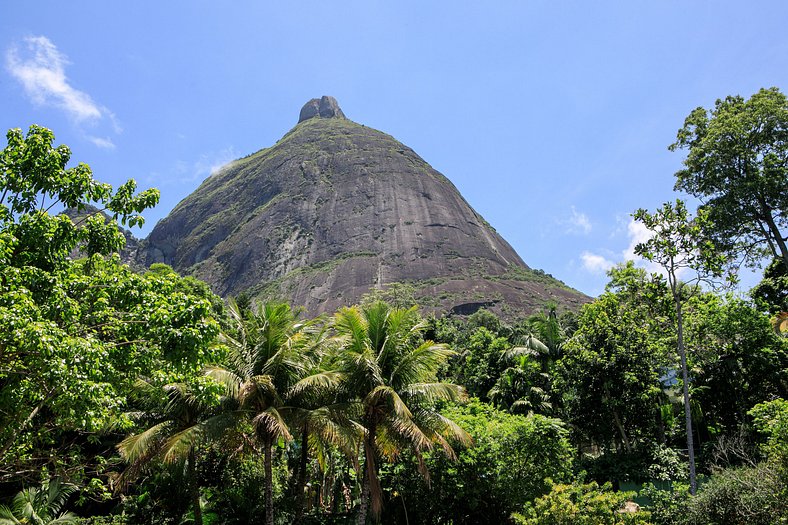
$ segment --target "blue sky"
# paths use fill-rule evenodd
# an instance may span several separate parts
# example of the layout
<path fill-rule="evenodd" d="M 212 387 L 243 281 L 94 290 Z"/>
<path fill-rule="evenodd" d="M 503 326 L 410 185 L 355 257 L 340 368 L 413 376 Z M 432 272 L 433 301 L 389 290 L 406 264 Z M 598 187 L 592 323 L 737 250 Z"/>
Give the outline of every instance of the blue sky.
<path fill-rule="evenodd" d="M 4 129 L 40 124 L 54 129 L 58 142 L 71 146 L 74 160 L 89 163 L 98 178 L 115 184 L 134 177 L 141 187 L 158 186 L 163 198 L 138 235 L 143 236 L 217 166 L 271 145 L 296 123 L 299 110 L 308 99 L 326 94 L 336 97 L 348 118 L 388 133 L 408 145 L 456 184 L 466 199 L 506 238 L 531 267 L 541 268 L 586 293 L 596 295 L 604 289 L 606 267 L 625 258 L 643 232 L 632 226 L 630 214 L 639 207 L 653 209 L 673 197 L 673 173 L 680 168 L 684 154 L 666 150 L 689 111 L 732 93 L 748 97 L 762 87 L 776 86 L 788 91 L 788 3 L 781 1 L 614 1 L 387 2 L 366 0 L 355 2 L 168 1 L 164 2 L 4 2 L 0 8 L 0 127 Z"/>

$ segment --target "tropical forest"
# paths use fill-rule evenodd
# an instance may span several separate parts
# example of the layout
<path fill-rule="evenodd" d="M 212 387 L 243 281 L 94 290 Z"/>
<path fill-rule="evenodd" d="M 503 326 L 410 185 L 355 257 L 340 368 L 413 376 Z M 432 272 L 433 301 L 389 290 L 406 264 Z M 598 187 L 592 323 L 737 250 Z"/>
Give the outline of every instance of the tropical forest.
<path fill-rule="evenodd" d="M 159 201 L 160 192 L 130 180 L 113 188 L 43 126 L 8 130 L 0 166 L 0 524 L 166 525 L 315 524 L 788 524 L 788 98 L 777 88 L 764 88 L 748 97 L 722 94 L 713 106 L 690 111 L 669 147 L 675 161 L 674 198 L 656 208 L 631 209 L 631 218 L 649 233 L 633 249 L 645 265 L 629 261 L 609 267 L 603 292 L 592 298 L 521 262 L 516 253 L 469 206 L 459 222 L 440 211 L 442 201 L 467 206 L 448 181 L 392 137 L 348 121 L 333 98 L 312 99 L 302 110 L 298 125 L 276 144 L 213 174 L 142 241 L 130 232 Z M 420 188 L 408 213 L 389 221 L 386 214 L 410 186 Z M 758 283 L 744 293 L 736 283 L 743 271 L 757 274 Z M 461 227 L 486 232 L 477 250 L 474 237 L 454 240 Z M 318 211 L 330 205 L 333 224 Z M 343 194 L 361 207 L 344 207 Z M 366 247 L 343 245 L 361 237 Z"/>

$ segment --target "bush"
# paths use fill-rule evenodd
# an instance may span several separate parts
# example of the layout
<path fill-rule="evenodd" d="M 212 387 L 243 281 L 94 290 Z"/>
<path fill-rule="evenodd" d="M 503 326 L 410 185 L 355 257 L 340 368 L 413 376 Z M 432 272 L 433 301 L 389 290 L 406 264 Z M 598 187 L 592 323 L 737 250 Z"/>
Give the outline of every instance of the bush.
<path fill-rule="evenodd" d="M 676 525 L 684 515 L 687 504 L 690 497 L 688 484 L 674 483 L 670 489 L 660 489 L 649 483 L 644 486 L 638 495 L 649 499 L 650 503 L 646 508 L 651 514 L 651 522 L 655 525 Z"/>
<path fill-rule="evenodd" d="M 470 448 L 459 451 L 457 461 L 452 461 L 438 451 L 425 455 L 424 462 L 430 473 L 429 485 L 424 482 L 419 472 L 419 461 L 415 458 L 385 467 L 383 485 L 390 488 L 383 523 L 406 523 L 405 512 L 410 523 L 495 524 L 505 522 L 512 512 L 522 510 L 524 503 L 547 492 L 552 484 L 547 479 L 568 480 L 571 474 L 572 452 L 563 423 L 559 420 L 537 415 L 525 417 L 501 412 L 486 404 L 475 401 L 466 406 L 445 409 L 441 412 L 471 434 L 475 443 Z"/>
<path fill-rule="evenodd" d="M 516 524 L 525 525 L 649 525 L 649 513 L 644 511 L 628 512 L 623 510 L 625 503 L 634 497 L 635 492 L 613 492 L 609 483 L 599 486 L 595 481 L 587 484 L 575 483 L 568 485 L 557 484 L 552 486 L 552 490 L 547 494 L 537 499 L 525 509 L 525 513 L 512 515 Z"/>
<path fill-rule="evenodd" d="M 788 522 L 788 502 L 781 496 L 781 492 L 785 489 L 776 470 L 766 462 L 753 467 L 735 468 L 723 470 L 712 476 L 708 482 L 702 485 L 697 495 L 689 500 L 684 523 L 688 525 L 770 525 Z"/>

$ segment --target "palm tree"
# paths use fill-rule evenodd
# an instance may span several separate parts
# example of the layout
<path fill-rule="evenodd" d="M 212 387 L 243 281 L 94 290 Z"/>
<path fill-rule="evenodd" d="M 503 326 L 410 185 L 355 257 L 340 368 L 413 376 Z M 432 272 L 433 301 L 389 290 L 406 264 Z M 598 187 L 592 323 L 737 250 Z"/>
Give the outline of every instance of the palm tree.
<path fill-rule="evenodd" d="M 449 440 L 455 440 L 463 444 L 470 444 L 470 436 L 457 425 L 430 408 L 434 402 L 440 400 L 461 400 L 465 395 L 463 387 L 435 381 L 437 370 L 453 352 L 444 345 L 421 340 L 425 326 L 420 320 L 415 308 L 405 309 L 392 308 L 381 301 L 360 307 L 343 308 L 335 316 L 332 323 L 342 347 L 338 357 L 340 369 L 345 375 L 343 385 L 348 397 L 355 400 L 356 416 L 364 431 L 363 442 L 364 463 L 361 501 L 358 518 L 358 524 L 365 524 L 370 502 L 373 515 L 377 519 L 382 507 L 382 495 L 376 464 L 378 455 L 391 460 L 406 447 L 418 454 L 439 444 L 448 456 L 455 457 Z"/>
<path fill-rule="evenodd" d="M 342 377 L 340 373 L 331 369 L 331 365 L 323 360 L 321 356 L 312 361 L 314 370 L 288 390 L 285 413 L 290 426 L 300 432 L 298 475 L 294 488 L 294 494 L 297 499 L 294 524 L 300 523 L 303 516 L 307 494 L 305 492 L 309 454 L 311 452 L 317 455 L 319 464 L 323 466 L 330 447 L 338 448 L 352 461 L 357 459 L 357 451 L 363 434 L 360 428 L 347 415 L 352 408 L 349 404 L 338 399 L 338 391 Z M 322 354 L 322 348 L 316 346 L 316 350 Z M 322 377 L 323 381 L 315 381 Z"/>
<path fill-rule="evenodd" d="M 193 508 L 195 525 L 202 525 L 202 511 L 200 501 L 200 489 L 196 473 L 196 446 L 207 437 L 219 437 L 227 425 L 227 418 L 225 414 L 212 415 L 212 405 L 195 394 L 188 385 L 178 383 L 158 387 L 140 379 L 135 385 L 137 392 L 141 394 L 148 409 L 139 414 L 153 423 L 148 429 L 125 438 L 117 447 L 122 457 L 129 464 L 119 479 L 119 488 L 123 488 L 155 462 L 173 463 L 183 461 L 188 482 L 187 488 Z"/>
<path fill-rule="evenodd" d="M 519 355 L 514 358 L 513 365 L 504 370 L 493 388 L 489 391 L 488 396 L 492 405 L 504 408 L 515 414 L 523 414 L 544 413 L 550 411 L 553 407 L 543 386 L 549 383 L 549 375 L 541 371 L 540 366 L 535 362 L 529 359 L 529 355 Z"/>
<path fill-rule="evenodd" d="M 67 525 L 76 523 L 77 516 L 70 512 L 60 513 L 69 497 L 77 490 L 75 486 L 62 483 L 59 478 L 54 478 L 44 483 L 41 488 L 29 488 L 21 491 L 14 497 L 11 508 L 0 504 L 0 525 Z"/>
<path fill-rule="evenodd" d="M 339 379 L 337 372 L 314 370 L 323 339 L 314 322 L 302 322 L 286 303 L 271 303 L 260 305 L 256 312 L 245 315 L 234 301 L 230 300 L 228 311 L 234 326 L 233 334 L 225 333 L 220 337 L 228 349 L 228 367 L 209 367 L 208 374 L 226 386 L 228 396 L 235 404 L 234 415 L 251 421 L 256 441 L 263 446 L 264 453 L 266 524 L 274 524 L 272 456 L 273 446 L 279 439 L 292 440 L 288 419 L 295 421 L 307 436 L 312 432 L 320 433 L 328 439 L 340 432 L 330 422 L 330 409 L 321 411 L 301 409 L 288 403 L 293 400 L 314 400 L 317 392 L 335 387 Z"/>

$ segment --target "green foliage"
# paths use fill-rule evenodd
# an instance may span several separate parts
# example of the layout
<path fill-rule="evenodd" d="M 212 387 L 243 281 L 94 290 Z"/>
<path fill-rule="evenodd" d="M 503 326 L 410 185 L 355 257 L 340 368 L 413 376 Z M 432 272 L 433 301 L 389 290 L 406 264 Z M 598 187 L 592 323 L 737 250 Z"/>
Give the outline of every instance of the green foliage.
<path fill-rule="evenodd" d="M 97 482 L 107 465 L 105 445 L 95 433 L 128 425 L 129 421 L 120 416 L 132 384 L 142 374 L 162 383 L 196 374 L 211 354 L 210 347 L 218 328 L 211 316 L 211 294 L 205 289 L 197 291 L 171 270 L 134 274 L 113 255 L 125 242 L 116 220 L 133 226 L 143 223 L 139 213 L 156 203 L 159 193 L 152 189 L 134 195 L 135 183 L 131 180 L 114 191 L 109 185 L 94 180 L 89 167 L 83 164 L 67 169 L 71 153 L 66 146 L 53 147 L 53 132 L 33 125 L 26 137 L 17 129 L 8 132 L 8 145 L 0 155 L 0 363 L 0 480 L 37 480 L 42 465 L 75 481 L 90 480 L 88 487 L 100 496 L 106 492 Z M 48 210 L 68 207 L 83 210 L 89 201 L 100 206 L 76 223 L 67 215 L 52 216 Z M 78 250 L 89 257 L 74 262 L 69 255 Z M 101 211 L 108 211 L 114 220 L 106 221 Z"/>
<path fill-rule="evenodd" d="M 785 244 L 785 229 L 788 224 L 788 185 L 784 184 L 788 176 L 788 99 L 775 87 L 761 90 L 746 101 L 740 96 L 730 96 L 718 101 L 710 112 L 700 106 L 689 114 L 670 149 L 687 149 L 688 155 L 684 162 L 685 168 L 676 173 L 676 189 L 684 191 L 705 202 L 698 212 L 708 213 L 713 222 L 710 232 L 718 245 L 756 264 L 766 254 L 774 258 L 779 257 L 788 270 L 788 250 Z"/>
<path fill-rule="evenodd" d="M 774 333 L 768 317 L 754 308 L 747 302 L 734 297 L 723 297 L 706 293 L 692 298 L 686 303 L 686 332 L 690 363 L 693 369 L 693 400 L 702 407 L 703 422 L 712 433 L 735 433 L 738 428 L 748 423 L 747 410 L 758 403 L 775 397 L 788 396 L 788 341 Z"/>
<path fill-rule="evenodd" d="M 753 467 L 732 468 L 718 472 L 702 485 L 697 495 L 690 499 L 684 512 L 682 524 L 690 525 L 770 525 L 788 522 L 788 498 L 785 498 L 785 484 L 781 481 L 775 470 L 765 462 Z"/>
<path fill-rule="evenodd" d="M 497 336 L 486 327 L 480 325 L 471 335 L 463 350 L 455 373 L 458 382 L 464 385 L 471 396 L 477 397 L 485 401 L 489 400 L 489 393 L 499 379 L 503 371 L 507 368 L 504 358 L 504 352 L 512 346 L 506 338 Z"/>
<path fill-rule="evenodd" d="M 632 524 L 649 525 L 649 512 L 627 512 L 623 510 L 625 503 L 634 497 L 634 493 L 612 491 L 610 484 L 598 485 L 595 481 L 587 484 L 575 483 L 568 485 L 559 484 L 553 485 L 549 493 L 539 498 L 521 514 L 513 515 L 515 523 L 522 525 L 619 525 Z"/>
<path fill-rule="evenodd" d="M 44 525 L 67 525 L 75 523 L 76 517 L 72 512 L 61 512 L 70 498 L 77 490 L 75 486 L 62 483 L 59 478 L 54 478 L 43 483 L 42 488 L 30 488 L 22 490 L 14 497 L 11 507 L 0 505 L 0 525 L 23 525 L 27 524 Z"/>
<path fill-rule="evenodd" d="M 772 461 L 776 463 L 782 472 L 788 485 L 788 402 L 784 399 L 776 399 L 771 401 L 758 404 L 750 410 L 749 414 L 753 419 L 753 424 L 756 429 L 767 437 L 767 442 L 764 448 L 765 455 Z"/>
<path fill-rule="evenodd" d="M 639 493 L 640 498 L 648 498 L 649 503 L 646 507 L 650 514 L 650 521 L 656 525 L 675 525 L 682 522 L 683 515 L 690 498 L 689 490 L 689 486 L 685 484 L 675 483 L 669 488 L 665 489 L 658 488 L 653 484 L 646 484 Z"/>
<path fill-rule="evenodd" d="M 670 362 L 664 345 L 655 329 L 659 326 L 651 316 L 648 307 L 622 293 L 606 292 L 593 303 L 584 306 L 579 317 L 579 325 L 574 337 L 564 345 L 564 357 L 557 365 L 559 380 L 556 388 L 562 392 L 564 406 L 568 417 L 580 434 L 579 438 L 605 446 L 613 444 L 630 452 L 642 443 L 656 440 L 659 420 L 659 407 L 664 402 L 660 377 Z"/>
<path fill-rule="evenodd" d="M 524 503 L 547 492 L 550 487 L 548 478 L 564 481 L 571 479 L 572 451 L 567 437 L 568 432 L 560 420 L 537 415 L 525 417 L 506 413 L 474 400 L 469 405 L 448 407 L 440 412 L 468 431 L 473 439 L 473 445 L 458 452 L 457 460 L 453 461 L 441 454 L 427 453 L 422 459 L 430 473 L 429 484 L 419 479 L 419 462 L 415 459 L 399 463 L 384 479 L 385 484 L 401 495 L 402 502 L 392 497 L 386 513 L 397 513 L 404 503 L 411 523 L 455 523 L 494 524 L 505 522 L 511 513 L 522 509 Z"/>
<path fill-rule="evenodd" d="M 762 279 L 758 284 L 751 289 L 750 294 L 761 309 L 770 313 L 775 314 L 788 311 L 788 270 L 781 259 L 774 259 L 766 268 Z"/>

